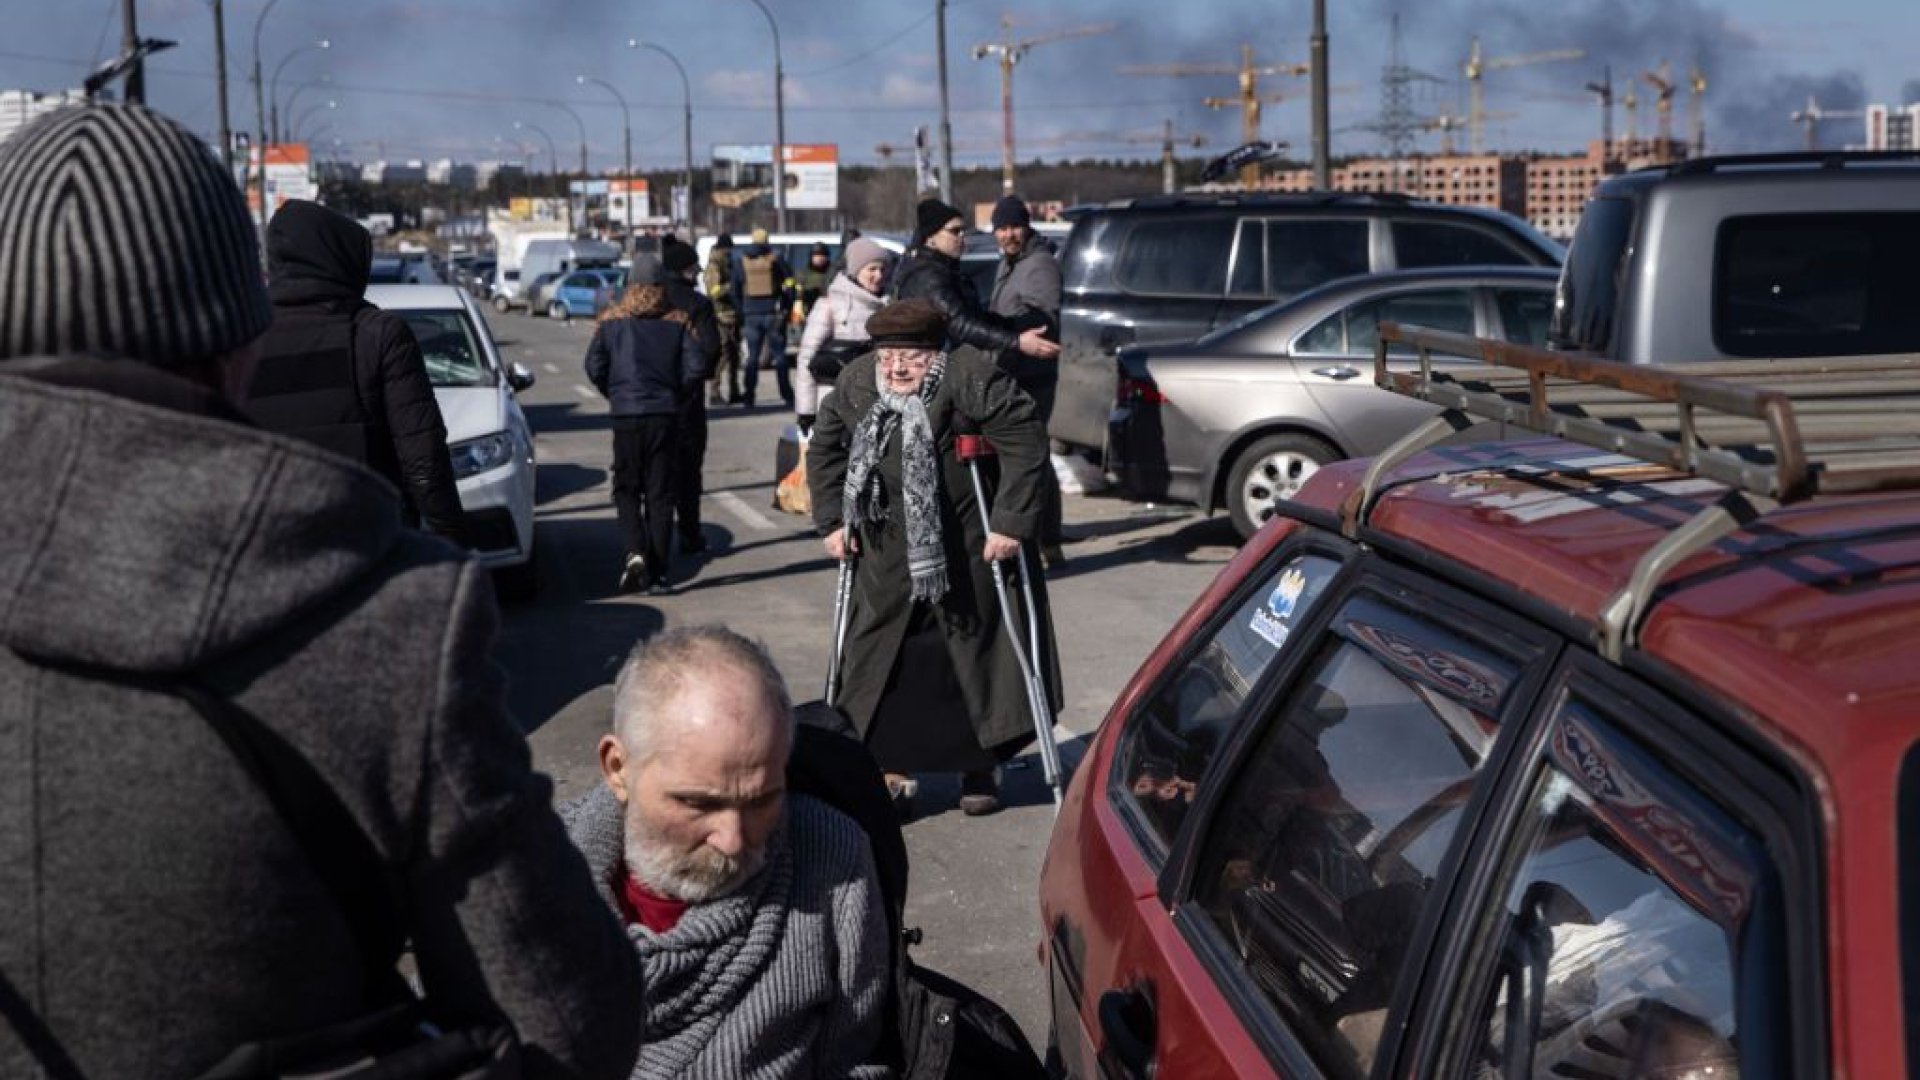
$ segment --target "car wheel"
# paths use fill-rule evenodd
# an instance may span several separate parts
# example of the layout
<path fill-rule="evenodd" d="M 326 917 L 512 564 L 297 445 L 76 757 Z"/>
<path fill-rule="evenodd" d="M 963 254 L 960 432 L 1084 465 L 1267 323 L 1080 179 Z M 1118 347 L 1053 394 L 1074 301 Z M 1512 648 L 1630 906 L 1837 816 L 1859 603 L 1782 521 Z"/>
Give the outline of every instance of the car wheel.
<path fill-rule="evenodd" d="M 539 592 L 538 551 L 536 547 L 522 563 L 495 571 L 495 591 L 502 600 L 515 603 L 524 603 L 532 600 Z"/>
<path fill-rule="evenodd" d="M 1320 439 L 1305 434 L 1287 433 L 1262 437 L 1246 448 L 1235 461 L 1229 473 L 1225 497 L 1233 524 L 1243 539 L 1249 539 L 1273 516 L 1273 505 L 1277 500 L 1294 498 L 1306 480 L 1322 466 L 1338 459 L 1340 453 Z"/>
<path fill-rule="evenodd" d="M 509 299 L 504 296 L 497 296 L 493 298 L 492 305 L 496 312 L 504 315 L 510 312 L 512 305 Z"/>
<path fill-rule="evenodd" d="M 551 321 L 568 321 L 570 317 L 570 310 L 563 302 L 555 300 L 548 306 L 548 316 Z"/>

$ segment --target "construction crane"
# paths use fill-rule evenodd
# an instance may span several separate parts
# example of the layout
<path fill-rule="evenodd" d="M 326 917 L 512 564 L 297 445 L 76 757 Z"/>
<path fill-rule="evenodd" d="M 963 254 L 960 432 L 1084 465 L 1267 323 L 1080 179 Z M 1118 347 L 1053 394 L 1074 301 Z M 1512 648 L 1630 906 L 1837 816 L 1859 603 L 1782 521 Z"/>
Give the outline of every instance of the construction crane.
<path fill-rule="evenodd" d="M 997 57 L 1000 69 L 1003 124 L 1003 192 L 1011 195 L 1015 186 L 1015 152 L 1013 90 L 1013 74 L 1015 66 L 1035 47 L 1060 41 L 1109 33 L 1118 25 L 1111 22 L 1064 30 L 1022 40 L 1014 40 L 1012 16 L 1003 14 L 1000 21 L 1002 40 L 975 45 L 971 51 L 972 59 L 981 60 L 990 56 Z"/>
<path fill-rule="evenodd" d="M 1469 84 L 1470 93 L 1469 128 L 1471 153 L 1478 155 L 1483 152 L 1483 125 L 1484 113 L 1483 76 L 1487 71 L 1503 70 L 1549 62 L 1577 60 L 1585 57 L 1585 49 L 1573 48 L 1543 51 L 1527 54 L 1490 59 L 1482 58 L 1480 39 L 1476 36 L 1472 39 L 1469 57 L 1464 66 L 1464 72 Z"/>
<path fill-rule="evenodd" d="M 1805 109 L 1796 111 L 1790 115 L 1791 121 L 1805 125 L 1805 144 L 1808 151 L 1818 151 L 1818 127 L 1822 121 L 1836 119 L 1863 119 L 1865 114 L 1863 110 L 1826 110 L 1810 95 Z"/>
<path fill-rule="evenodd" d="M 1281 101 L 1281 95 L 1261 95 L 1259 85 L 1260 76 L 1304 76 L 1310 73 L 1311 67 L 1303 64 L 1255 66 L 1252 45 L 1243 43 L 1240 64 L 1186 64 L 1121 67 L 1120 74 L 1135 76 L 1176 76 L 1237 77 L 1239 94 L 1230 98 L 1211 97 L 1202 100 L 1212 109 L 1238 104 L 1242 111 L 1244 145 L 1260 141 L 1262 103 Z M 1241 184 L 1250 188 L 1259 186 L 1260 170 L 1256 161 L 1241 168 Z"/>
<path fill-rule="evenodd" d="M 1708 85 L 1706 76 L 1696 60 L 1690 70 L 1688 80 L 1691 93 L 1689 101 L 1689 127 L 1692 146 L 1691 153 L 1693 157 L 1702 157 L 1706 154 L 1703 100 Z"/>
<path fill-rule="evenodd" d="M 1601 109 L 1602 117 L 1602 162 L 1610 160 L 1614 154 L 1613 121 L 1614 91 L 1610 65 L 1603 68 L 1602 81 L 1585 83 L 1585 89 L 1595 95 Z"/>
<path fill-rule="evenodd" d="M 1121 136 L 1119 141 L 1132 145 L 1159 143 L 1162 149 L 1162 175 L 1163 193 L 1172 194 L 1178 189 L 1175 150 L 1177 146 L 1186 146 L 1198 149 L 1209 144 L 1208 136 L 1196 133 L 1176 135 L 1173 120 L 1169 118 L 1164 121 L 1164 131 L 1159 134 L 1137 134 Z"/>
<path fill-rule="evenodd" d="M 1456 154 L 1455 133 L 1468 125 L 1467 118 L 1448 112 L 1443 112 L 1431 117 L 1418 121 L 1416 125 L 1422 131 L 1439 132 L 1441 137 L 1440 155 L 1451 156 Z M 1520 114 L 1513 111 L 1489 110 L 1482 113 L 1482 121 L 1497 121 L 1517 118 Z"/>
<path fill-rule="evenodd" d="M 1642 72 L 1641 79 L 1656 92 L 1655 104 L 1656 114 L 1656 155 L 1665 157 L 1672 142 L 1672 117 L 1673 99 L 1676 88 L 1672 78 L 1671 62 L 1662 60 L 1657 71 Z"/>
<path fill-rule="evenodd" d="M 1637 127 L 1639 99 L 1630 81 L 1621 101 L 1624 112 L 1625 124 L 1625 135 L 1622 158 L 1630 158 L 1635 157 L 1639 131 Z"/>

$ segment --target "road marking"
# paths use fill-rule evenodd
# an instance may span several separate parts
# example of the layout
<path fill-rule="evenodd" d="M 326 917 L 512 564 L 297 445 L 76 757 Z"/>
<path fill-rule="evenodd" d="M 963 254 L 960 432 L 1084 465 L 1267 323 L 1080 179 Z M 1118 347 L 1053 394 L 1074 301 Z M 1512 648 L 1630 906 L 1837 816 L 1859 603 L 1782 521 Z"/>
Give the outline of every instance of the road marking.
<path fill-rule="evenodd" d="M 596 392 L 591 388 L 582 384 L 572 384 L 573 390 L 584 399 L 590 400 L 598 396 Z"/>
<path fill-rule="evenodd" d="M 759 531 L 774 531 L 778 528 L 772 521 L 748 504 L 733 492 L 718 492 L 712 494 L 712 498 L 725 507 L 750 527 Z"/>
<path fill-rule="evenodd" d="M 561 371 L 560 367 L 556 364 L 552 363 L 543 363 L 542 366 L 545 371 L 552 375 L 559 375 Z"/>

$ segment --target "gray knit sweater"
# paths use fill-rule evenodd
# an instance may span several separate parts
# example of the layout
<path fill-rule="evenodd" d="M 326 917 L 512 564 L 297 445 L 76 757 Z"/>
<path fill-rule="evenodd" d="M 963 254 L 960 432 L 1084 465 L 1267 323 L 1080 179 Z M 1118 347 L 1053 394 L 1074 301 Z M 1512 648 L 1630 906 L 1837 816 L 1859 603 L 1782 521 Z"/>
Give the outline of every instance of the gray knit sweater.
<path fill-rule="evenodd" d="M 645 1041 L 633 1078 L 792 1080 L 803 1078 L 885 1078 L 892 1071 L 876 1063 L 889 984 L 886 925 L 869 845 L 857 825 L 837 811 L 806 796 L 793 796 L 770 843 L 766 868 L 736 894 L 690 907 L 673 929 L 662 935 L 635 924 L 628 931 L 646 974 Z M 623 807 L 603 784 L 562 809 L 569 835 L 585 857 L 607 905 L 616 906 L 611 886 L 623 869 Z"/>

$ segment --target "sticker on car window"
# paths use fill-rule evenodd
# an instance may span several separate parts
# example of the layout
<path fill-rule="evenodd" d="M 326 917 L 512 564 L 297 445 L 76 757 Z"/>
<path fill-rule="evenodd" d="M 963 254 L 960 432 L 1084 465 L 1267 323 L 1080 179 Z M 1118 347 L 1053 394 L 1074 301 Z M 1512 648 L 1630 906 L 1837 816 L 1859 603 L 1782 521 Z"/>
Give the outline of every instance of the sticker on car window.
<path fill-rule="evenodd" d="M 1336 564 L 1313 560 L 1303 560 L 1284 571 L 1276 580 L 1265 601 L 1252 612 L 1248 626 L 1252 633 L 1276 650 L 1284 646 L 1298 618 L 1303 617 L 1337 568 Z"/>

